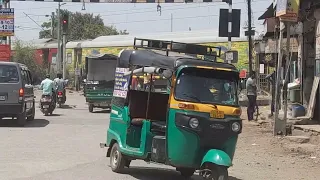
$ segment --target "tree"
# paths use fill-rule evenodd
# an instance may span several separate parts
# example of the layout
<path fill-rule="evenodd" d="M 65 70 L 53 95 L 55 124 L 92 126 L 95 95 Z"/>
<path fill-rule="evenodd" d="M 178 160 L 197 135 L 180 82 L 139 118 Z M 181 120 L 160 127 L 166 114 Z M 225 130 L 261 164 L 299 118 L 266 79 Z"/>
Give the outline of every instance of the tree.
<path fill-rule="evenodd" d="M 36 61 L 35 50 L 33 49 L 35 49 L 32 45 L 26 44 L 19 40 L 17 40 L 16 42 L 15 40 L 14 46 L 13 61 L 16 62 L 21 63 L 26 65 L 32 73 L 34 77 L 43 78 L 46 72 L 46 69 L 44 68 L 46 64 L 45 61 L 43 67 L 41 66 L 43 65 L 38 65 Z"/>
<path fill-rule="evenodd" d="M 69 14 L 69 30 L 67 38 L 68 41 L 81 40 L 92 39 L 96 38 L 100 36 L 115 35 L 124 34 L 128 34 L 127 30 L 119 31 L 113 26 L 105 26 L 103 20 L 100 15 L 94 16 L 93 14 L 87 13 L 84 14 L 79 12 L 73 13 L 67 10 L 61 10 L 60 13 L 61 17 L 65 14 Z M 39 38 L 52 38 L 51 31 L 51 22 L 45 22 L 41 25 L 44 30 L 40 31 L 39 34 Z M 53 25 L 54 31 L 53 38 L 57 38 L 57 32 L 58 22 L 56 16 L 55 16 L 53 20 Z"/>

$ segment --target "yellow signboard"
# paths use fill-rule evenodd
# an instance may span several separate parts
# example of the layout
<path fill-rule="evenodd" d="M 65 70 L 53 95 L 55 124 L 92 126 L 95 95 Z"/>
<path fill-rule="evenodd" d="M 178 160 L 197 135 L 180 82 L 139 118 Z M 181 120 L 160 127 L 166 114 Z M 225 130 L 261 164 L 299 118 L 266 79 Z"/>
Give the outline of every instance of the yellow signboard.
<path fill-rule="evenodd" d="M 297 22 L 299 13 L 300 1 L 301 0 L 278 0 L 277 5 L 277 9 L 276 16 L 279 17 L 281 21 L 293 22 Z"/>

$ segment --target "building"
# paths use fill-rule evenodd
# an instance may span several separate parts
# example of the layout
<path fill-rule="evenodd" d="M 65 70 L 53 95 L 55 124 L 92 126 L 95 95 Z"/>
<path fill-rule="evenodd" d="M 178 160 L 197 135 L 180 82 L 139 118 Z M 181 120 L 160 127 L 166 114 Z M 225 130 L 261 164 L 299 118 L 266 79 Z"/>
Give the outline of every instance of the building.
<path fill-rule="evenodd" d="M 291 63 L 286 64 L 285 57 L 282 57 L 283 64 L 282 69 L 285 67 L 289 67 L 289 82 L 291 82 L 295 79 L 299 79 L 301 85 L 299 89 L 300 98 L 298 102 L 308 108 L 307 111 L 310 110 L 310 100 L 320 95 L 311 96 L 315 77 L 320 75 L 320 0 L 289 0 L 293 3 L 297 2 L 298 7 L 291 8 L 296 12 L 297 18 L 297 22 L 291 22 L 291 26 L 289 31 L 290 37 L 290 55 L 289 62 Z M 260 49 L 259 50 L 260 63 L 268 64 L 273 66 L 276 64 L 278 57 L 278 52 L 279 28 L 280 22 L 276 14 L 280 10 L 276 8 L 277 4 L 271 4 L 268 8 L 265 13 L 263 13 L 259 19 L 264 20 L 265 28 L 265 33 L 262 41 L 257 45 Z M 284 38 L 282 43 L 284 44 L 283 51 L 285 55 L 287 30 L 284 30 Z M 320 99 L 315 99 L 317 109 Z M 283 71 L 281 76 L 285 77 L 285 73 Z M 318 87 L 317 95 L 320 92 Z M 315 118 L 320 116 L 315 114 Z M 269 61 L 266 60 L 269 55 Z M 278 1 L 280 4 L 282 1 Z"/>

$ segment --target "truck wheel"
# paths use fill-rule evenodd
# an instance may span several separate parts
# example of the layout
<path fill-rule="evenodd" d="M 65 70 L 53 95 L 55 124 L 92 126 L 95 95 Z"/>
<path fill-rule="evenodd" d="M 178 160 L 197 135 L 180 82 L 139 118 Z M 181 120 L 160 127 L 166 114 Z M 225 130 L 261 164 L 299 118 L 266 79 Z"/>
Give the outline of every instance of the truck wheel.
<path fill-rule="evenodd" d="M 93 107 L 94 109 L 93 104 L 89 104 L 89 112 L 92 113 L 93 111 Z"/>
<path fill-rule="evenodd" d="M 26 112 L 24 112 L 22 113 L 17 115 L 17 125 L 20 127 L 24 127 L 26 123 L 27 119 L 26 118 Z"/>
<path fill-rule="evenodd" d="M 28 122 L 29 121 L 33 121 L 35 118 L 35 103 L 33 103 L 33 107 L 31 111 L 31 115 L 27 117 Z"/>
<path fill-rule="evenodd" d="M 193 175 L 195 171 L 195 169 L 191 168 L 177 168 L 176 170 L 180 172 L 181 176 L 183 176 L 185 178 L 190 178 L 192 175 L 193 177 Z"/>
<path fill-rule="evenodd" d="M 116 143 L 115 142 L 111 150 L 110 157 L 110 165 L 113 172 L 120 173 L 122 172 L 126 164 L 126 160 L 121 153 L 119 149 L 120 149 L 118 144 Z"/>

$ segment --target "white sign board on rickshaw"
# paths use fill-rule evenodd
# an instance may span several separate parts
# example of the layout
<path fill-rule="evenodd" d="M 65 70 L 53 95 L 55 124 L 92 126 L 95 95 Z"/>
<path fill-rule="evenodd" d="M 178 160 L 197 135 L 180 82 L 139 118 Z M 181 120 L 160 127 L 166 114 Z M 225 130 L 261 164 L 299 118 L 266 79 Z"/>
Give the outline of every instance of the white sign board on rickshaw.
<path fill-rule="evenodd" d="M 129 68 L 116 68 L 115 79 L 115 84 L 113 96 L 122 98 L 126 98 L 128 89 L 129 81 L 129 76 L 124 76 L 125 73 L 129 71 Z"/>

